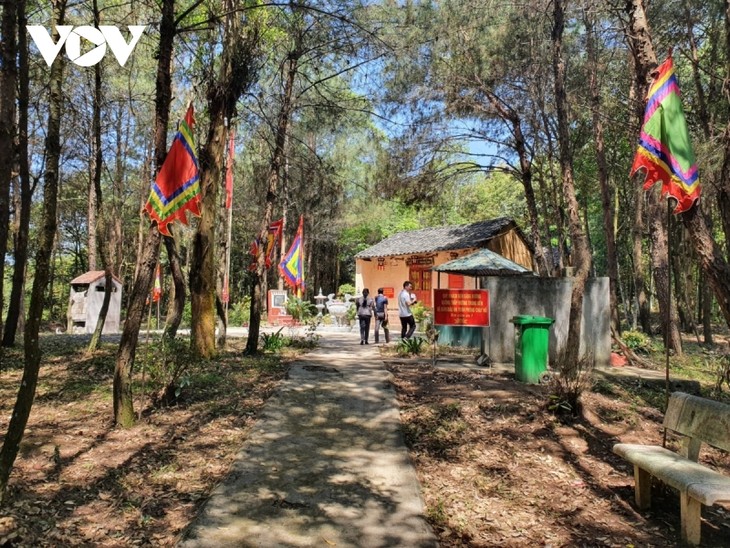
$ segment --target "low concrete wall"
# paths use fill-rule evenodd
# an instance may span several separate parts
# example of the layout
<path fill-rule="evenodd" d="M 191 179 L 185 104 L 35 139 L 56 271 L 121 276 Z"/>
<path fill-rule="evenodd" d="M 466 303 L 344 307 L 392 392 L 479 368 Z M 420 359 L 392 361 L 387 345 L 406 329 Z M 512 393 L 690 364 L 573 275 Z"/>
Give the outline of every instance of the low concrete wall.
<path fill-rule="evenodd" d="M 555 322 L 550 330 L 549 357 L 551 363 L 555 363 L 557 357 L 566 344 L 572 284 L 572 278 L 506 277 L 502 278 L 486 277 L 481 280 L 482 288 L 489 290 L 491 322 L 485 347 L 494 362 L 514 362 L 515 327 L 509 320 L 518 315 L 534 315 L 554 318 Z M 594 278 L 588 280 L 584 295 L 582 329 L 580 344 L 580 356 L 584 355 L 588 348 L 597 365 L 609 365 L 611 349 L 609 301 L 609 278 Z M 464 346 L 478 346 L 478 338 L 481 328 L 450 327 L 443 330 L 438 343 Z"/>

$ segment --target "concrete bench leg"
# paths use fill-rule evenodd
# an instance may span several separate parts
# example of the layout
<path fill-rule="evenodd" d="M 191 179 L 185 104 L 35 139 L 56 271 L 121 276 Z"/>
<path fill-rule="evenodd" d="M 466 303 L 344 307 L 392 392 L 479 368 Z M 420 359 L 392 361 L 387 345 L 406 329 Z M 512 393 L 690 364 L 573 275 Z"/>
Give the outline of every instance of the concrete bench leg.
<path fill-rule="evenodd" d="M 635 499 L 637 506 L 640 510 L 645 510 L 651 507 L 651 475 L 646 471 L 640 468 L 636 465 L 634 465 L 635 493 Z"/>
<path fill-rule="evenodd" d="M 681 531 L 682 539 L 687 543 L 691 545 L 699 545 L 701 534 L 701 510 L 702 504 L 698 501 L 690 497 L 685 492 L 680 492 L 681 510 Z"/>

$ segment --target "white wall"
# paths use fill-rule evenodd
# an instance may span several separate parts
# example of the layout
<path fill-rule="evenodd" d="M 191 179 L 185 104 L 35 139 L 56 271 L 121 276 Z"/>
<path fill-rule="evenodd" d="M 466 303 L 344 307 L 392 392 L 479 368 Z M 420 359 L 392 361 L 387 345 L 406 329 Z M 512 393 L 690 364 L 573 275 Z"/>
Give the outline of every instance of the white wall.
<path fill-rule="evenodd" d="M 89 285 L 86 300 L 86 318 L 85 333 L 93 333 L 95 329 L 103 302 L 105 282 L 105 278 L 102 277 Z M 107 314 L 104 325 L 103 333 L 118 333 L 120 325 L 121 306 L 122 298 L 122 286 L 118 281 L 113 279 L 112 281 L 116 290 L 112 293 Z"/>

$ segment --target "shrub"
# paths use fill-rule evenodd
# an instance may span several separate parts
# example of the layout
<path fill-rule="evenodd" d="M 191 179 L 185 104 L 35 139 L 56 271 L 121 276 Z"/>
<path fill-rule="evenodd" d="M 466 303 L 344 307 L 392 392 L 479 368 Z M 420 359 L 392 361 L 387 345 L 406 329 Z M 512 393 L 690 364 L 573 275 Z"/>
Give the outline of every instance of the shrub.
<path fill-rule="evenodd" d="M 312 303 L 294 296 L 290 296 L 286 302 L 285 307 L 287 312 L 295 321 L 302 322 L 312 317 L 317 312 L 315 307 Z"/>
<path fill-rule="evenodd" d="M 200 366 L 200 360 L 195 356 L 190 347 L 189 341 L 179 338 L 171 339 L 164 337 L 156 344 L 146 345 L 146 351 L 140 354 L 140 364 L 148 376 L 148 382 L 153 392 L 152 399 L 154 406 L 171 404 L 180 396 L 183 389 L 190 385 L 190 371 Z"/>
<path fill-rule="evenodd" d="M 356 293 L 356 289 L 354 285 L 347 283 L 349 284 L 343 284 L 339 286 L 336 297 L 341 297 L 344 299 L 345 294 L 353 295 L 353 297 Z"/>
<path fill-rule="evenodd" d="M 621 336 L 622 341 L 632 350 L 635 352 L 641 352 L 647 354 L 654 350 L 651 339 L 645 333 L 637 331 L 624 331 Z"/>
<path fill-rule="evenodd" d="M 403 339 L 398 343 L 397 350 L 398 354 L 406 356 L 407 355 L 419 355 L 423 352 L 426 339 L 419 337 L 414 337 L 409 339 Z"/>
<path fill-rule="evenodd" d="M 429 317 L 431 313 L 431 309 L 419 301 L 411 307 L 411 311 L 413 314 L 415 320 L 419 325 L 423 322 L 425 318 Z"/>
<path fill-rule="evenodd" d="M 250 320 L 250 308 L 251 300 L 250 296 L 245 296 L 242 300 L 233 304 L 233 306 L 229 307 L 228 316 L 229 325 L 233 326 L 234 325 L 241 326 L 249 324 Z"/>
<path fill-rule="evenodd" d="M 346 315 L 345 317 L 347 321 L 351 323 L 355 320 L 357 312 L 357 308 L 354 304 L 347 309 Z"/>
<path fill-rule="evenodd" d="M 283 326 L 279 330 L 273 333 L 262 333 L 260 337 L 263 351 L 266 352 L 271 352 L 275 353 L 280 351 L 286 344 L 286 338 L 282 334 Z"/>

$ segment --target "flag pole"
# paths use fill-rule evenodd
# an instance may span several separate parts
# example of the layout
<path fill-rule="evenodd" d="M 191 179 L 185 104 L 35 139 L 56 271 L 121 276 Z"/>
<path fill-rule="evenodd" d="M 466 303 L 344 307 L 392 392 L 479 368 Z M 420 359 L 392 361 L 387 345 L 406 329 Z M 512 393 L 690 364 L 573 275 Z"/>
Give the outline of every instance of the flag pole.
<path fill-rule="evenodd" d="M 224 281 L 225 287 L 228 293 L 228 297 L 225 302 L 224 305 L 226 324 L 228 323 L 228 305 L 230 298 L 230 266 L 231 250 L 232 228 L 232 203 L 228 213 L 227 241 L 226 262 L 225 268 L 226 272 Z"/>
<path fill-rule="evenodd" d="M 228 325 L 228 306 L 230 298 L 230 264 L 231 250 L 232 228 L 232 202 L 233 196 L 231 187 L 230 207 L 228 207 L 227 243 L 225 263 L 224 291 L 226 291 L 226 298 L 224 304 L 224 315 L 227 330 Z M 229 144 L 229 149 L 224 157 L 225 164 L 224 169 L 224 173 L 227 173 L 229 168 L 229 162 L 232 162 L 232 158 L 230 158 L 228 153 L 232 153 Z M 229 127 L 229 140 L 233 140 L 234 138 Z M 226 117 L 226 126 L 228 126 L 228 120 Z"/>
<path fill-rule="evenodd" d="M 667 205 L 667 218 L 666 222 L 667 230 L 667 256 L 668 278 L 668 299 L 665 322 L 665 333 L 664 337 L 665 353 L 665 409 L 668 408 L 670 393 L 670 378 L 669 374 L 670 362 L 670 351 L 669 346 L 672 315 L 671 313 L 672 303 L 672 267 L 671 263 L 672 257 L 672 233 L 671 229 L 672 209 L 672 199 L 668 196 L 666 201 Z M 667 432 L 666 427 L 663 432 L 663 441 L 662 446 L 666 448 Z"/>
<path fill-rule="evenodd" d="M 304 234 L 304 225 L 303 214 L 300 219 L 301 231 L 301 236 L 300 263 L 300 269 L 301 279 L 299 284 L 297 288 L 297 295 L 299 299 L 303 299 L 303 290 L 302 290 L 304 283 L 304 266 L 305 262 L 304 259 L 305 255 Z"/>

